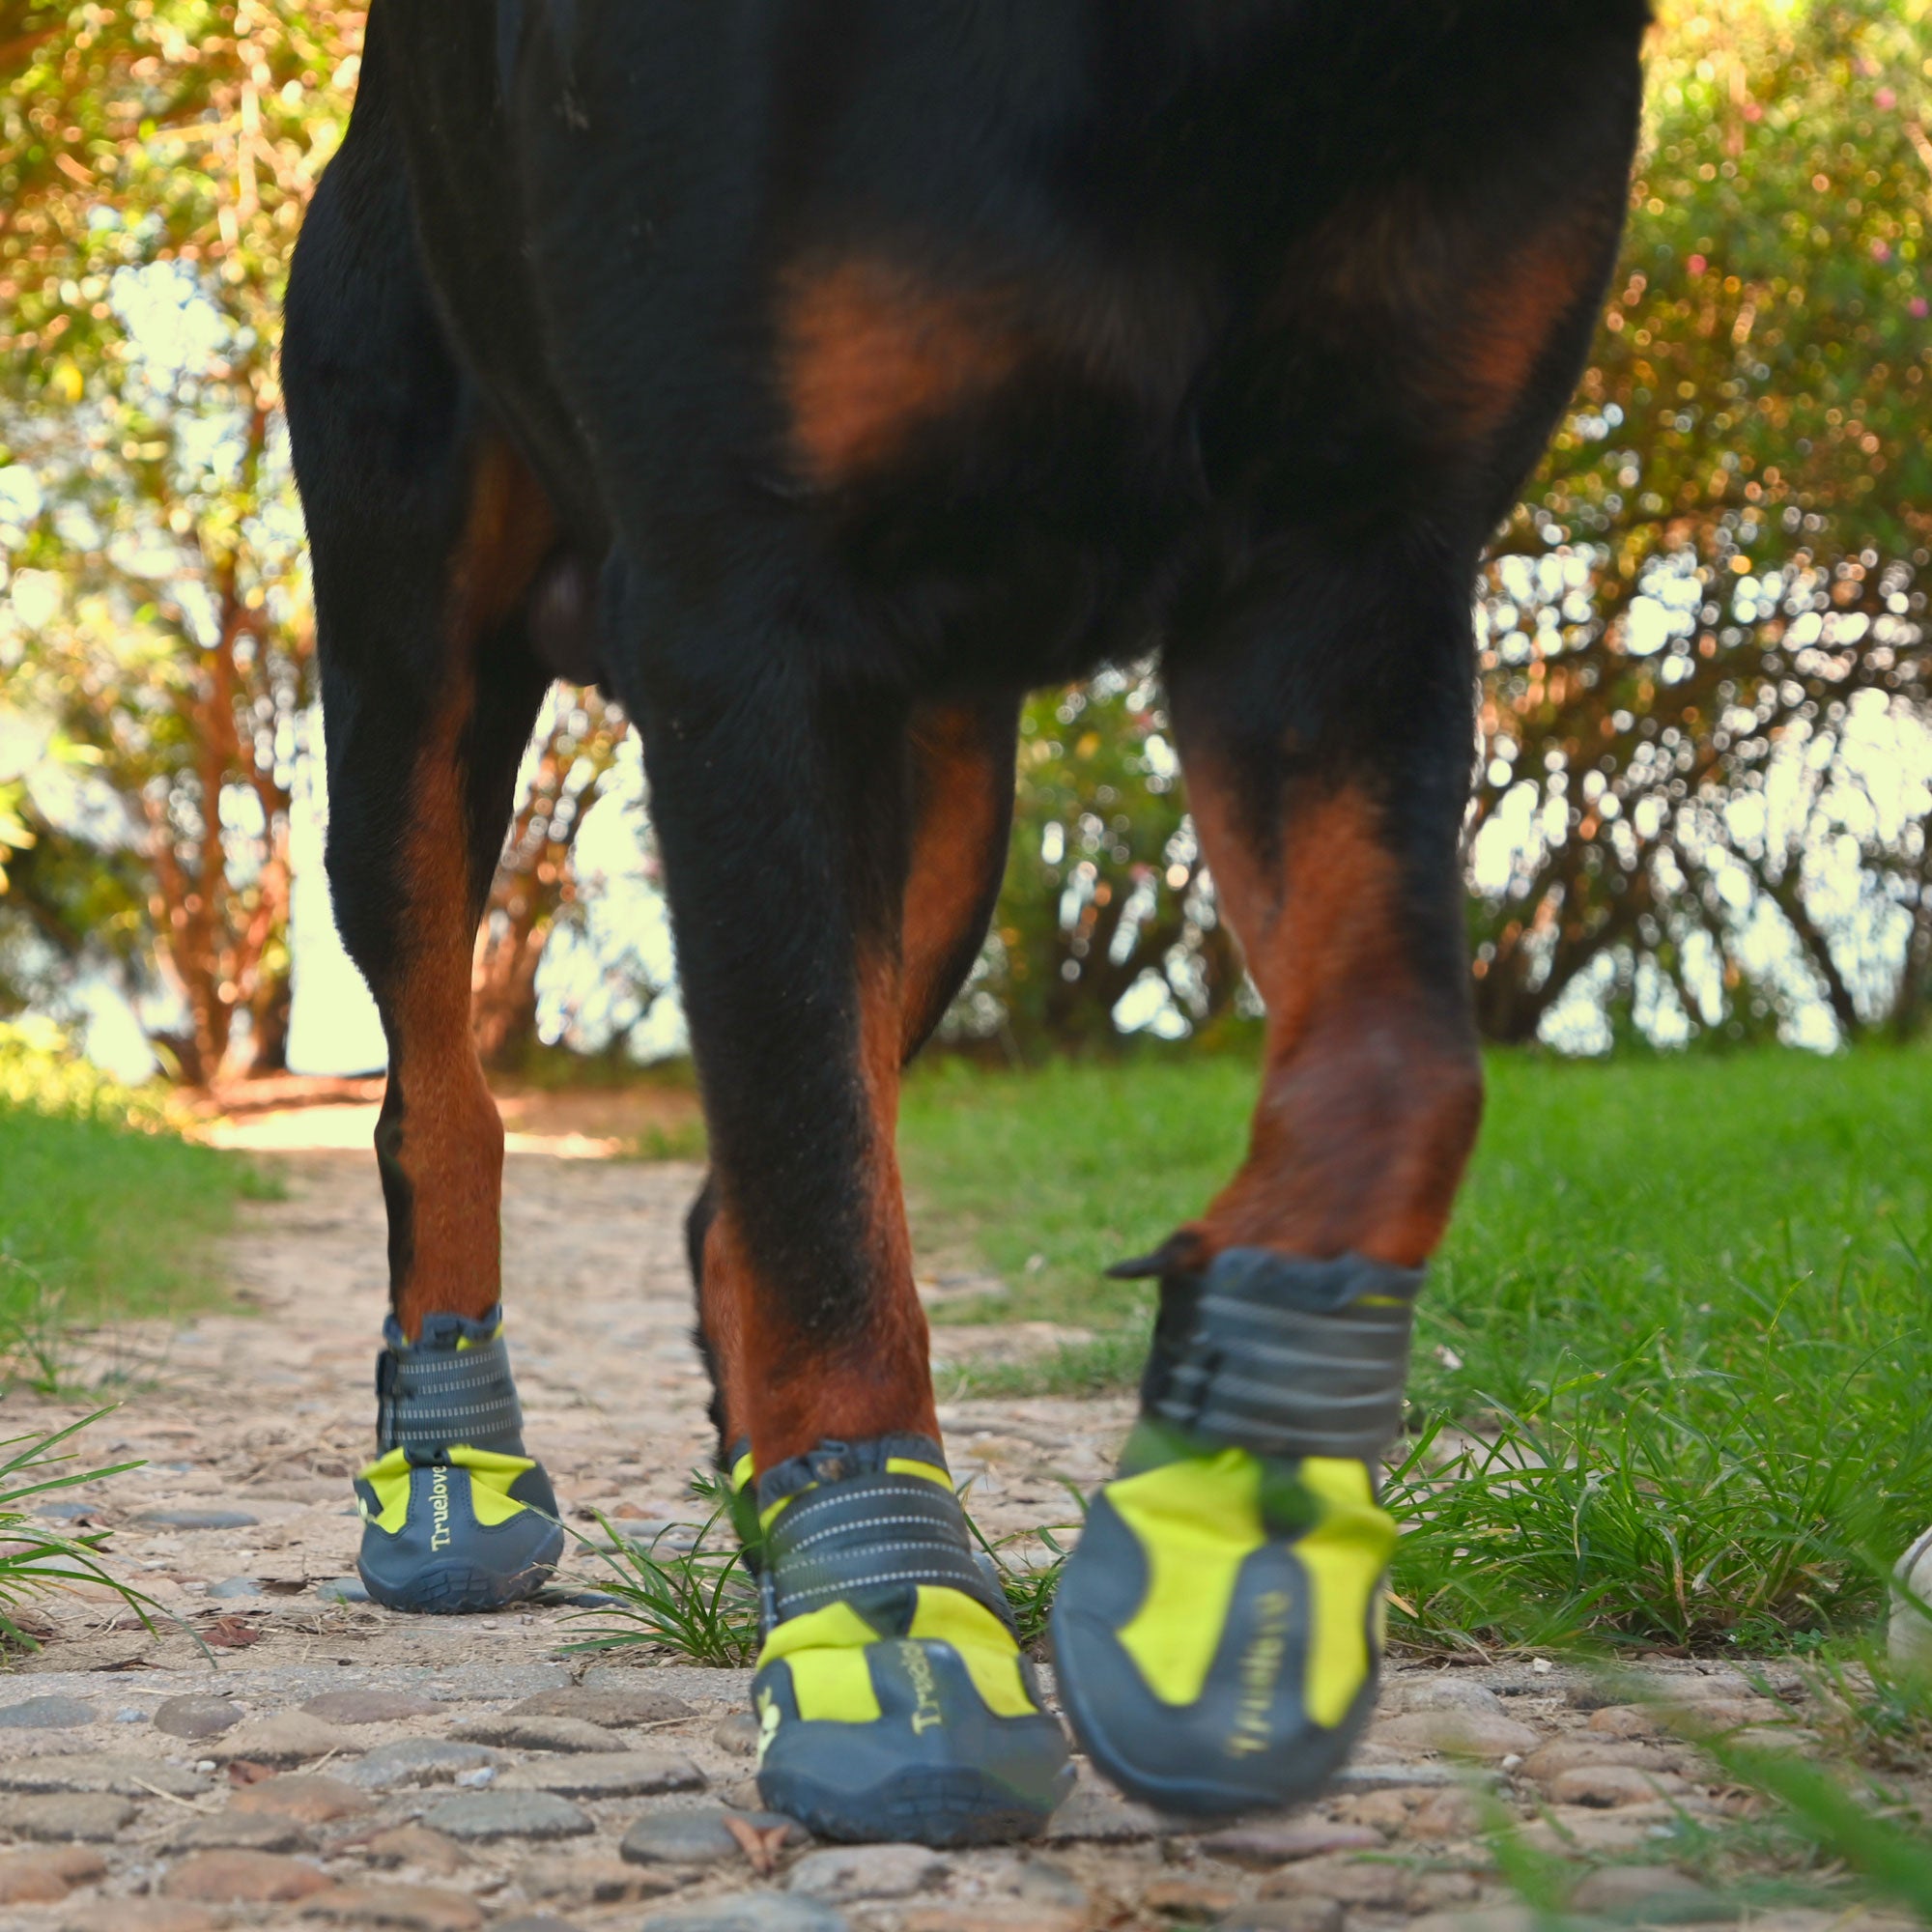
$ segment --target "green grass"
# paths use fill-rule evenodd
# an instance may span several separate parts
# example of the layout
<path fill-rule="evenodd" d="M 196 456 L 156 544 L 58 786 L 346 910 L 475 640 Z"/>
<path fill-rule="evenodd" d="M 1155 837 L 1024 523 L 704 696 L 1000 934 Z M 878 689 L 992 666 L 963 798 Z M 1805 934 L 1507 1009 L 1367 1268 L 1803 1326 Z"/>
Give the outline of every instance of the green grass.
<path fill-rule="evenodd" d="M 1589 1932 L 1605 1922 L 1574 1911 L 1574 1894 L 1594 1862 L 1666 1866 L 1726 1899 L 1731 1910 L 1645 1914 L 1650 1924 L 1750 1918 L 1781 1908 L 1818 1911 L 1847 1920 L 1861 1902 L 1902 1906 L 1932 1925 L 1932 1816 L 1925 1778 L 1932 1766 L 1932 1680 L 1889 1662 L 1882 1642 L 1848 1647 L 1840 1661 L 1804 1666 L 1803 1707 L 1750 1735 L 1696 1722 L 1696 1705 L 1652 1704 L 1662 1728 L 1699 1746 L 1736 1799 L 1751 1793 L 1758 1803 L 1727 1806 L 1728 1816 L 1679 1808 L 1639 1846 L 1594 1853 L 1572 1841 L 1562 1853 L 1532 1845 L 1501 1804 L 1490 1800 L 1487 1831 L 1499 1871 L 1550 1932 Z M 1816 1744 L 1770 1749 L 1762 1740 L 1785 1725 L 1802 1726 Z M 1645 1701 L 1634 1683 L 1611 1676 L 1601 1687 L 1609 1694 Z"/>
<path fill-rule="evenodd" d="M 1830 1060 L 1776 1052 L 1580 1065 L 1528 1057 L 1495 1059 L 1484 1139 L 1417 1325 L 1408 1463 L 1390 1491 L 1406 1530 L 1396 1572 L 1398 1634 L 1437 1648 L 1593 1641 L 1681 1650 L 1814 1642 L 1861 1624 L 1880 1602 L 1882 1567 L 1932 1513 L 1932 1063 L 1922 1053 L 1875 1051 Z M 1151 1247 L 1206 1201 L 1239 1158 L 1253 1073 L 1233 1059 L 1175 1059 L 1001 1076 L 948 1065 L 913 1084 L 905 1108 L 905 1161 L 926 1251 L 979 1254 L 1012 1292 L 944 1311 L 941 1320 L 1059 1319 L 1101 1329 L 1100 1341 L 1032 1371 L 966 1379 L 1003 1393 L 1129 1381 L 1151 1299 L 1143 1286 L 1101 1281 L 1105 1264 Z"/>
<path fill-rule="evenodd" d="M 78 1460 L 69 1443 L 76 1435 L 110 1411 L 102 1410 L 54 1432 L 0 1439 L 0 1651 L 39 1649 L 39 1640 L 18 1614 L 36 1601 L 79 1581 L 103 1584 L 117 1592 L 152 1634 L 156 1631 L 152 1613 L 169 1616 L 154 1600 L 104 1566 L 102 1551 L 111 1532 L 100 1531 L 65 1535 L 47 1527 L 30 1513 L 35 1499 L 55 1492 L 117 1475 L 143 1466 L 139 1462 L 75 1469 L 67 1466 Z"/>
<path fill-rule="evenodd" d="M 708 1136 L 705 1124 L 700 1117 L 668 1125 L 652 1124 L 628 1140 L 622 1157 L 644 1163 L 703 1160 L 708 1150 Z"/>
<path fill-rule="evenodd" d="M 236 1201 L 264 1192 L 258 1172 L 234 1156 L 190 1145 L 176 1136 L 0 1105 L 0 1293 L 16 1293 L 30 1280 L 61 1294 L 66 1315 L 86 1319 L 146 1315 L 212 1298 L 217 1287 L 208 1268 L 208 1245 L 231 1226 Z"/>
<path fill-rule="evenodd" d="M 631 1541 L 607 1518 L 597 1515 L 602 1544 L 572 1529 L 581 1552 L 600 1566 L 572 1579 L 603 1601 L 584 1605 L 572 1621 L 588 1624 L 594 1634 L 564 1648 L 575 1653 L 640 1648 L 700 1665 L 734 1668 L 754 1662 L 760 1644 L 757 1582 L 734 1526 L 729 1491 L 718 1473 L 700 1468 L 692 1473 L 688 1491 L 702 1519 L 668 1524 L 646 1544 Z M 1021 1646 L 1037 1645 L 1045 1636 L 1054 1594 L 1069 1551 L 1050 1525 L 989 1540 L 967 1507 L 968 1531 L 995 1567 Z M 1070 1504 L 1085 1509 L 1076 1489 Z"/>
<path fill-rule="evenodd" d="M 212 1242 L 231 1226 L 237 1200 L 274 1195 L 274 1184 L 247 1160 L 189 1144 L 168 1127 L 154 1097 L 118 1089 L 48 1039 L 0 1026 L 0 1356 L 39 1356 L 43 1379 L 60 1321 L 139 1317 L 209 1303 L 220 1293 L 209 1260 Z"/>
<path fill-rule="evenodd" d="M 937 1062 L 909 1080 L 902 1106 L 901 1156 L 923 1250 L 970 1250 L 1012 1287 L 1011 1295 L 947 1305 L 939 1320 L 971 1322 L 1040 1318 L 1091 1326 L 1136 1321 L 1149 1302 L 1143 1285 L 1103 1280 L 1107 1265 L 1151 1249 L 1199 1209 L 1238 1160 L 1253 1094 L 1253 1071 L 1233 1057 L 1150 1057 L 1118 1064 L 1058 1064 L 1025 1074 L 989 1073 L 957 1060 Z"/>
<path fill-rule="evenodd" d="M 639 1647 L 709 1667 L 741 1667 L 753 1662 L 759 1646 L 758 1588 L 731 1525 L 720 1480 L 700 1470 L 694 1475 L 693 1494 L 709 1511 L 701 1522 L 672 1524 L 646 1544 L 626 1540 L 618 1525 L 598 1515 L 605 1547 L 578 1533 L 579 1549 L 602 1567 L 578 1579 L 605 1601 L 582 1609 L 572 1621 L 587 1623 L 594 1634 L 565 1648 L 574 1652 L 598 1652 Z"/>

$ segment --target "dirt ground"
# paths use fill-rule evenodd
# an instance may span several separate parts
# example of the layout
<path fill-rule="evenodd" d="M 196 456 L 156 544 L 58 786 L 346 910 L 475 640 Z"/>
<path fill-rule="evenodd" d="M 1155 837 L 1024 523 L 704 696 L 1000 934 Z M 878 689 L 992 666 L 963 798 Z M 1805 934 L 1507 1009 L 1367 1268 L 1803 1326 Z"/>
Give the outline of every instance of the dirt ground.
<path fill-rule="evenodd" d="M 178 1326 L 140 1323 L 85 1338 L 75 1371 L 125 1389 L 118 1409 L 86 1433 L 87 1456 L 141 1465 L 53 1500 L 60 1520 L 113 1529 L 114 1562 L 176 1619 L 152 1637 L 97 1585 L 36 1605 L 48 1638 L 0 1687 L 0 1925 L 74 1932 L 198 1932 L 213 1926 L 664 1928 L 664 1932 L 1052 1932 L 1178 1923 L 1322 1932 L 1518 1932 L 1528 1923 L 1484 1833 L 1501 1815 L 1588 1874 L 1577 1902 L 1627 1923 L 1736 1918 L 1740 1910 L 1671 1868 L 1673 1834 L 1724 1822 L 1741 1801 L 1648 1711 L 1620 1704 L 1540 1659 L 1452 1670 L 1398 1664 L 1369 1741 L 1329 1798 L 1294 1813 L 1208 1833 L 1122 1802 L 1089 1772 L 1041 1846 L 936 1856 L 907 1846 L 838 1851 L 748 1832 L 731 1807 L 754 1806 L 744 1672 L 576 1653 L 597 1563 L 582 1553 L 544 1601 L 519 1613 L 462 1620 L 404 1619 L 356 1601 L 351 1472 L 369 1455 L 384 1265 L 381 1203 L 367 1143 L 375 1096 L 349 1092 L 328 1107 L 232 1121 L 214 1138 L 270 1151 L 288 1198 L 252 1207 L 226 1258 L 236 1305 Z M 697 1170 L 605 1156 L 636 1131 L 624 1119 L 540 1100 L 512 1115 L 504 1220 L 509 1329 L 532 1450 L 547 1462 L 572 1525 L 591 1535 L 599 1509 L 636 1534 L 693 1516 L 685 1481 L 707 1455 L 704 1378 L 692 1343 L 680 1223 Z M 1124 1400 L 961 1402 L 942 1409 L 952 1465 L 989 1534 L 1065 1520 L 1064 1478 L 1088 1488 L 1104 1475 L 1130 1415 Z M 1652 1688 L 1723 1721 L 1789 1728 L 1803 1717 L 1724 1671 L 1688 1663 L 1652 1672 Z M 1024 1351 L 1055 1338 L 1029 1328 L 939 1332 L 940 1348 Z M 1783 1932 L 1883 1923 L 1847 1907 L 1755 1913 Z M 14 1395 L 9 1435 L 79 1417 L 94 1406 Z"/>

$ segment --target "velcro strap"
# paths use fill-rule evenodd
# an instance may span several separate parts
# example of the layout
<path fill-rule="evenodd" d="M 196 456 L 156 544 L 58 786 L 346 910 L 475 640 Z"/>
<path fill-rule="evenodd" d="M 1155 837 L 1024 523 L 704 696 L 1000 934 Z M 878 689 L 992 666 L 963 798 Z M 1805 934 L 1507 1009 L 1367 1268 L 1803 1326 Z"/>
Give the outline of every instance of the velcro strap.
<path fill-rule="evenodd" d="M 1145 1412 L 1212 1440 L 1273 1458 L 1331 1457 L 1374 1461 L 1399 1431 L 1415 1298 L 1423 1282 L 1423 1270 L 1399 1268 L 1352 1255 L 1326 1262 L 1306 1261 L 1258 1249 L 1228 1249 L 1201 1275 L 1168 1277 L 1143 1393 Z"/>
<path fill-rule="evenodd" d="M 952 1491 L 916 1476 L 883 1472 L 857 1476 L 800 1494 L 773 1521 L 766 1544 L 767 1621 L 777 1624 L 868 1591 L 935 1585 L 959 1590 L 1006 1619 L 1006 1605 L 975 1559 L 961 1505 Z"/>
<path fill-rule="evenodd" d="M 459 1349 L 412 1348 L 401 1350 L 386 1348 L 377 1360 L 378 1452 L 403 1448 L 412 1461 L 434 1461 L 457 1445 L 504 1454 L 523 1455 L 522 1413 L 509 1365 L 505 1340 L 500 1330 L 490 1340 Z"/>

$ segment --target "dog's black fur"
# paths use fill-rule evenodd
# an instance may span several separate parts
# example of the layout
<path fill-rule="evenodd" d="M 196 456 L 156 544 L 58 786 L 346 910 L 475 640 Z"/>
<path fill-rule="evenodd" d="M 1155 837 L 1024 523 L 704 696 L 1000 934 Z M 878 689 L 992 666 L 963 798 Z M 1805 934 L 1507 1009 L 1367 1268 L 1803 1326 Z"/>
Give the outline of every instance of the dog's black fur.
<path fill-rule="evenodd" d="M 457 701 L 472 922 L 497 853 L 519 753 L 552 673 L 601 680 L 642 729 L 714 1153 L 716 1201 L 732 1219 L 755 1311 L 821 1378 L 904 1376 L 880 1337 L 908 1293 L 879 1244 L 880 1112 L 863 1072 L 861 956 L 895 947 L 921 817 L 920 718 L 972 705 L 997 773 L 1022 691 L 1159 648 L 1189 781 L 1224 791 L 1244 865 L 1278 869 L 1294 801 L 1347 790 L 1366 800 L 1404 885 L 1392 944 L 1435 1051 L 1467 1058 L 1457 850 L 1472 746 L 1471 583 L 1484 539 L 1509 506 L 1575 382 L 1616 245 L 1638 108 L 1643 0 L 375 0 L 355 123 L 317 197 L 290 286 L 285 384 L 316 558 L 333 813 L 330 864 L 344 936 L 383 1000 L 398 1065 L 411 1056 L 401 990 L 413 968 L 404 845 L 437 716 Z M 484 444 L 506 444 L 549 508 L 527 575 L 452 645 L 452 590 Z M 1375 1106 L 1400 1110 L 1404 1076 L 1341 1039 L 1343 1159 L 1387 1165 Z M 1002 851 L 975 852 L 942 969 L 907 994 L 912 1047 L 975 954 Z M 393 1100 L 384 1138 L 399 1295 L 415 1261 L 410 1106 Z M 1283 1060 L 1278 1108 L 1305 1107 Z M 1321 946 L 1311 929 L 1246 943 Z"/>

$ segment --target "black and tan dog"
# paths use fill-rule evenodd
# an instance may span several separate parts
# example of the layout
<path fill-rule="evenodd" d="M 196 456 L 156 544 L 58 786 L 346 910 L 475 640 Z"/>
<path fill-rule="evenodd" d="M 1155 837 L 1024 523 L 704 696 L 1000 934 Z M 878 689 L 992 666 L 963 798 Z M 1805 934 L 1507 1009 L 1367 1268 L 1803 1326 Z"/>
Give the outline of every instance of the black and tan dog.
<path fill-rule="evenodd" d="M 1197 827 L 1270 1018 L 1250 1155 L 1224 1192 L 1143 1265 L 1163 1291 L 1140 1429 L 1094 1508 L 1055 1612 L 1059 1688 L 1079 1740 L 1129 1790 L 1170 1808 L 1218 1812 L 1304 1795 L 1337 1765 L 1372 1705 L 1389 1520 L 1376 1504 L 1376 1462 L 1397 1425 L 1412 1302 L 1477 1128 L 1481 1082 L 1467 1008 L 1458 846 L 1472 755 L 1472 574 L 1573 384 L 1616 245 L 1638 109 L 1639 0 L 376 0 L 354 126 L 316 200 L 290 288 L 285 378 L 320 599 L 337 918 L 380 1002 L 393 1060 L 380 1136 L 395 1302 L 381 1368 L 381 1456 L 362 1478 L 365 1576 L 384 1603 L 422 1609 L 486 1608 L 532 1589 L 559 1553 L 553 1497 L 526 1449 L 499 1327 L 499 1124 L 469 1038 L 470 948 L 533 717 L 554 676 L 600 679 L 642 731 L 713 1155 L 692 1239 L 723 1447 L 761 1565 L 764 1796 L 830 1834 L 957 1840 L 1037 1829 L 1065 1787 L 1066 1752 L 969 1545 L 943 1462 L 894 1149 L 897 1081 L 976 957 L 1005 863 L 1022 693 L 1157 648 Z"/>

